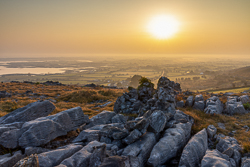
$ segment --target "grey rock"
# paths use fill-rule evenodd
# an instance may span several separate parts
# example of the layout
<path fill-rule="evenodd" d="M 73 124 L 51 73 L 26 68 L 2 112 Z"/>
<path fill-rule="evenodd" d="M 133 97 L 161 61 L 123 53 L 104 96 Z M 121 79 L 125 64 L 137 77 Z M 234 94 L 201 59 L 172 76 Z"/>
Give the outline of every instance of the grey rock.
<path fill-rule="evenodd" d="M 242 161 L 241 167 L 249 167 L 250 165 L 250 158 L 248 157 L 244 157 L 243 156 Z"/>
<path fill-rule="evenodd" d="M 40 147 L 26 147 L 25 150 L 25 154 L 26 156 L 30 156 L 32 154 L 39 154 L 45 152 L 51 151 L 52 150 Z"/>
<path fill-rule="evenodd" d="M 146 118 L 143 119 L 136 124 L 134 128 L 137 129 L 143 134 L 146 132 L 149 125 L 149 123 L 148 119 L 144 119 Z"/>
<path fill-rule="evenodd" d="M 122 129 L 115 127 L 106 127 L 101 130 L 100 131 L 100 135 L 103 136 L 115 139 L 117 140 L 118 138 L 118 140 L 126 137 L 126 135 L 127 137 L 129 133 L 126 129 Z"/>
<path fill-rule="evenodd" d="M 213 125 L 209 125 L 207 128 L 207 133 L 209 138 L 213 138 L 217 132 L 217 128 Z"/>
<path fill-rule="evenodd" d="M 103 111 L 99 114 L 95 116 L 90 119 L 90 123 L 84 127 L 86 128 L 84 129 L 88 129 L 96 125 L 107 124 L 111 123 L 112 119 L 116 114 L 115 112 L 107 111 L 105 110 Z"/>
<path fill-rule="evenodd" d="M 26 106 L 22 108 L 20 108 L 0 118 L 0 124 L 7 124 L 15 122 L 25 122 L 29 121 L 34 120 L 37 118 L 46 116 L 50 114 L 55 108 L 55 107 L 52 103 L 47 100 L 40 102 L 39 101 L 37 102 L 31 103 Z"/>
<path fill-rule="evenodd" d="M 228 149 L 223 152 L 223 154 L 225 154 L 229 156 L 231 159 L 232 155 L 233 157 L 234 149 L 230 147 Z"/>
<path fill-rule="evenodd" d="M 179 100 L 176 104 L 176 107 L 181 108 L 185 107 L 185 104 L 183 100 L 180 101 Z"/>
<path fill-rule="evenodd" d="M 125 126 L 125 128 L 129 130 L 130 131 L 132 131 L 135 127 L 138 122 L 139 121 L 128 121 Z"/>
<path fill-rule="evenodd" d="M 164 135 L 154 147 L 150 155 L 150 157 L 148 160 L 148 165 L 150 165 L 156 167 L 159 165 L 161 165 L 167 162 L 171 159 L 175 157 L 183 148 L 189 139 L 190 138 L 191 128 L 192 124 L 188 122 L 189 123 L 181 123 L 177 124 L 175 128 L 170 128 L 165 131 Z"/>
<path fill-rule="evenodd" d="M 90 130 L 86 129 L 88 130 L 83 130 L 73 141 L 73 143 L 79 142 L 83 142 L 81 141 L 86 142 L 84 141 L 88 142 L 95 141 L 93 140 L 99 141 L 100 137 L 99 134 L 100 130 Z"/>
<path fill-rule="evenodd" d="M 239 97 L 232 96 L 230 96 L 227 98 L 226 107 L 225 113 L 229 115 L 238 114 L 243 114 L 247 113 L 241 101 L 239 103 L 238 98 Z"/>
<path fill-rule="evenodd" d="M 193 106 L 194 109 L 198 110 L 203 111 L 205 107 L 205 102 L 203 101 L 195 101 L 195 102 Z"/>
<path fill-rule="evenodd" d="M 226 136 L 225 138 L 220 138 L 220 139 L 217 145 L 216 144 L 216 149 L 222 153 L 228 149 L 228 148 L 232 148 L 234 151 L 232 158 L 235 160 L 237 166 L 239 166 L 241 158 L 241 156 L 240 151 L 242 150 L 238 142 L 235 138 Z"/>
<path fill-rule="evenodd" d="M 201 162 L 202 159 L 205 154 L 208 147 L 208 144 L 207 133 L 206 129 L 203 129 L 203 130 L 194 135 L 185 147 L 182 153 L 181 158 L 179 164 L 179 166 L 183 166 L 190 167 L 198 166 Z"/>
<path fill-rule="evenodd" d="M 105 158 L 104 161 L 99 167 L 130 167 L 129 160 L 129 158 L 124 156 L 110 156 L 112 157 Z"/>
<path fill-rule="evenodd" d="M 162 131 L 163 130 L 168 119 L 167 118 L 163 112 L 159 110 L 157 110 L 153 112 L 149 118 L 149 126 L 148 131 L 155 132 L 153 133 L 158 133 Z"/>
<path fill-rule="evenodd" d="M 112 142 L 110 138 L 103 136 L 101 136 L 100 141 L 100 142 L 108 144 L 111 144 Z"/>
<path fill-rule="evenodd" d="M 195 102 L 202 101 L 204 101 L 203 95 L 201 94 L 197 95 L 195 97 Z"/>
<path fill-rule="evenodd" d="M 87 122 L 89 122 L 88 116 L 84 115 L 82 110 L 80 107 L 76 107 L 68 110 L 63 111 L 54 115 L 49 116 L 36 119 L 37 120 L 30 121 L 25 123 L 20 131 L 23 132 L 20 138 L 19 139 L 19 146 L 24 147 L 24 148 L 30 146 L 39 146 L 45 144 L 59 136 L 65 135 L 70 131 L 75 130 L 81 125 Z"/>
<path fill-rule="evenodd" d="M 130 166 L 133 167 L 144 167 L 146 164 L 148 158 L 156 142 L 156 138 L 154 133 L 148 132 L 146 134 L 141 137 L 141 139 L 127 146 L 124 150 L 122 154 L 122 155 L 131 157 L 130 158 Z"/>
<path fill-rule="evenodd" d="M 124 115 L 120 114 L 115 115 L 112 119 L 112 123 L 124 123 L 122 124 L 126 123 L 126 119 Z"/>
<path fill-rule="evenodd" d="M 186 101 L 186 102 L 185 106 L 190 107 L 192 107 L 194 103 L 194 97 L 193 96 L 189 96 Z"/>
<path fill-rule="evenodd" d="M 81 149 L 82 149 L 82 146 L 78 145 L 71 144 L 57 149 L 52 151 L 42 153 L 38 155 L 38 158 L 40 167 L 51 167 L 59 165 L 63 160 L 71 156 L 75 153 Z"/>
<path fill-rule="evenodd" d="M 209 150 L 206 151 L 206 154 L 203 158 L 201 162 L 201 167 L 210 167 L 214 166 L 223 167 L 232 167 L 232 166 L 230 162 L 229 157 L 226 155 L 224 155 L 217 150 L 216 149 L 211 151 Z"/>
<path fill-rule="evenodd" d="M 0 156 L 0 166 L 3 167 L 13 167 L 17 162 L 23 158 L 25 157 L 23 156 L 21 150 L 20 150 L 16 152 L 15 152 L 13 156 L 12 156 L 9 154 L 2 156 Z"/>
<path fill-rule="evenodd" d="M 194 122 L 194 118 L 186 114 L 179 110 L 176 110 L 176 112 L 174 116 L 175 121 L 178 123 L 184 123 L 189 122 L 193 124 Z"/>
<path fill-rule="evenodd" d="M 89 166 L 93 167 L 97 167 L 101 165 L 104 160 L 104 159 L 106 156 L 106 145 L 102 145 L 98 147 L 94 147 L 94 151 L 93 152 L 90 156 Z"/>
<path fill-rule="evenodd" d="M 222 103 L 217 96 L 214 96 L 206 100 L 206 107 L 204 111 L 205 113 L 210 114 L 222 114 L 223 109 L 223 105 Z"/>
<path fill-rule="evenodd" d="M 88 167 L 90 163 L 91 156 L 95 149 L 97 148 L 101 148 L 101 147 L 106 145 L 104 144 L 96 141 L 92 141 L 94 142 L 91 142 L 87 145 L 77 152 L 76 152 L 70 157 L 63 160 L 60 165 L 64 165 L 68 167 Z"/>
<path fill-rule="evenodd" d="M 132 131 L 127 137 L 122 140 L 124 144 L 125 143 L 128 145 L 134 142 L 142 136 L 142 133 L 138 130 L 136 129 Z"/>
<path fill-rule="evenodd" d="M 247 95 L 242 95 L 244 96 L 240 96 L 240 101 L 244 104 L 250 102 L 249 96 Z"/>
<path fill-rule="evenodd" d="M 0 139 L 0 145 L 4 146 L 6 148 L 10 148 L 14 149 L 14 148 L 18 147 L 18 140 L 22 133 L 21 130 L 17 129 L 12 129 L 14 130 L 10 130 L 5 132 L 1 134 Z"/>

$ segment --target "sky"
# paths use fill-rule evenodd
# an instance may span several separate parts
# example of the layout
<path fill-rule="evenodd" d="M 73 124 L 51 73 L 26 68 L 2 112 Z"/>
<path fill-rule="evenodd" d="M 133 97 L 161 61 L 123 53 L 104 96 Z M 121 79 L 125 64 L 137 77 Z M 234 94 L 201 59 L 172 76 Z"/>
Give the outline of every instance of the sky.
<path fill-rule="evenodd" d="M 21 56 L 30 54 L 31 55 L 82 54 L 188 54 L 215 54 L 250 55 L 250 0 L 141 0 L 42 0 L 38 1 L 30 0 L 0 0 L 0 57 L 11 55 Z M 158 39 L 148 32 L 147 25 L 151 19 L 158 15 L 170 15 L 177 19 L 180 23 L 178 32 L 169 39 Z"/>

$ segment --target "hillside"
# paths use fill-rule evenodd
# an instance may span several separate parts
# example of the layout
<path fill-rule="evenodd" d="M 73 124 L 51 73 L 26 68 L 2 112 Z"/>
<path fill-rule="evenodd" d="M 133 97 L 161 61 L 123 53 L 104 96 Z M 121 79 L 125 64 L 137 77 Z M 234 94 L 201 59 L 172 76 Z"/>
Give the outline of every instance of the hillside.
<path fill-rule="evenodd" d="M 230 74 L 235 76 L 236 77 L 240 77 L 238 76 L 243 77 L 246 79 L 249 79 L 250 77 L 250 66 L 246 66 L 248 67 L 237 68 L 239 69 L 230 70 Z"/>
<path fill-rule="evenodd" d="M 142 77 L 138 89 L 115 89 L 99 87 L 84 87 L 73 85 L 65 85 L 50 83 L 43 84 L 25 83 L 0 83 L 0 94 L 0 140 L 1 146 L 0 165 L 14 164 L 21 159 L 15 166 L 31 164 L 35 167 L 39 162 L 39 166 L 81 166 L 86 163 L 90 167 L 94 166 L 104 167 L 113 166 L 122 167 L 127 165 L 132 166 L 156 166 L 160 165 L 174 167 L 185 165 L 194 166 L 198 165 L 205 166 L 215 162 L 221 165 L 237 166 L 248 163 L 247 156 L 250 152 L 249 138 L 250 116 L 249 93 L 222 93 L 216 94 L 204 92 L 198 93 L 186 91 L 182 93 L 180 85 L 164 77 L 160 78 L 155 88 L 149 79 Z M 197 159 L 189 160 L 198 155 Z M 60 155 L 58 159 L 54 157 Z"/>

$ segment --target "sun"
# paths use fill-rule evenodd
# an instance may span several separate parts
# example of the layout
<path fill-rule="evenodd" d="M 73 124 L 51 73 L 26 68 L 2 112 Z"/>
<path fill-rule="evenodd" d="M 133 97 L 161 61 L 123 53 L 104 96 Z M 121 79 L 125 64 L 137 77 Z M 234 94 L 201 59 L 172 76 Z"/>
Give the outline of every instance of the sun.
<path fill-rule="evenodd" d="M 154 17 L 153 17 L 148 24 L 147 27 L 148 32 L 152 34 L 155 37 L 159 39 L 166 39 L 170 38 L 176 34 L 179 30 L 179 25 L 180 25 L 179 21 L 172 16 L 166 15 L 159 15 Z"/>

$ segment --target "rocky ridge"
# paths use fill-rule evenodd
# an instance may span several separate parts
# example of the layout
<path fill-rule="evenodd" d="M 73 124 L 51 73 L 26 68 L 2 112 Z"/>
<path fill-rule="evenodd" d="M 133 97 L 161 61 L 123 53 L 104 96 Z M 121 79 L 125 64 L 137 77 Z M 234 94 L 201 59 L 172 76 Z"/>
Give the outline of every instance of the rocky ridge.
<path fill-rule="evenodd" d="M 85 115 L 80 107 L 73 108 L 54 115 L 47 116 L 54 110 L 54 105 L 48 101 L 41 101 L 30 104 L 5 116 L 0 118 L 0 144 L 5 148 L 20 149 L 12 154 L 0 155 L 0 166 L 37 166 L 41 166 L 76 167 L 80 166 L 101 167 L 115 166 L 120 167 L 144 167 L 142 166 L 167 167 L 175 166 L 184 167 L 192 167 L 197 166 L 206 167 L 218 165 L 223 166 L 234 167 L 245 166 L 249 165 L 250 158 L 240 156 L 241 148 L 236 139 L 232 137 L 217 134 L 217 130 L 212 124 L 191 137 L 191 128 L 194 123 L 194 119 L 176 108 L 177 103 L 175 97 L 181 90 L 179 84 L 172 81 L 165 77 L 160 77 L 156 91 L 148 82 L 144 83 L 138 90 L 134 89 L 118 98 L 114 107 L 114 112 L 108 111 L 104 111 L 90 119 Z M 210 108 L 210 113 L 221 113 L 222 106 L 216 97 L 210 99 L 205 102 L 202 96 L 196 96 L 188 99 L 185 105 L 191 106 L 195 105 L 199 109 Z M 49 142 L 72 131 L 79 132 L 78 136 L 68 139 L 68 143 L 54 149 L 49 149 L 45 147 Z M 241 105 L 237 103 L 243 98 L 232 98 L 228 104 L 229 112 L 233 111 L 231 105 Z M 139 116 L 135 118 L 123 115 L 134 114 Z M 241 109 L 233 109 L 241 112 Z M 33 115 L 28 118 L 27 115 Z"/>

